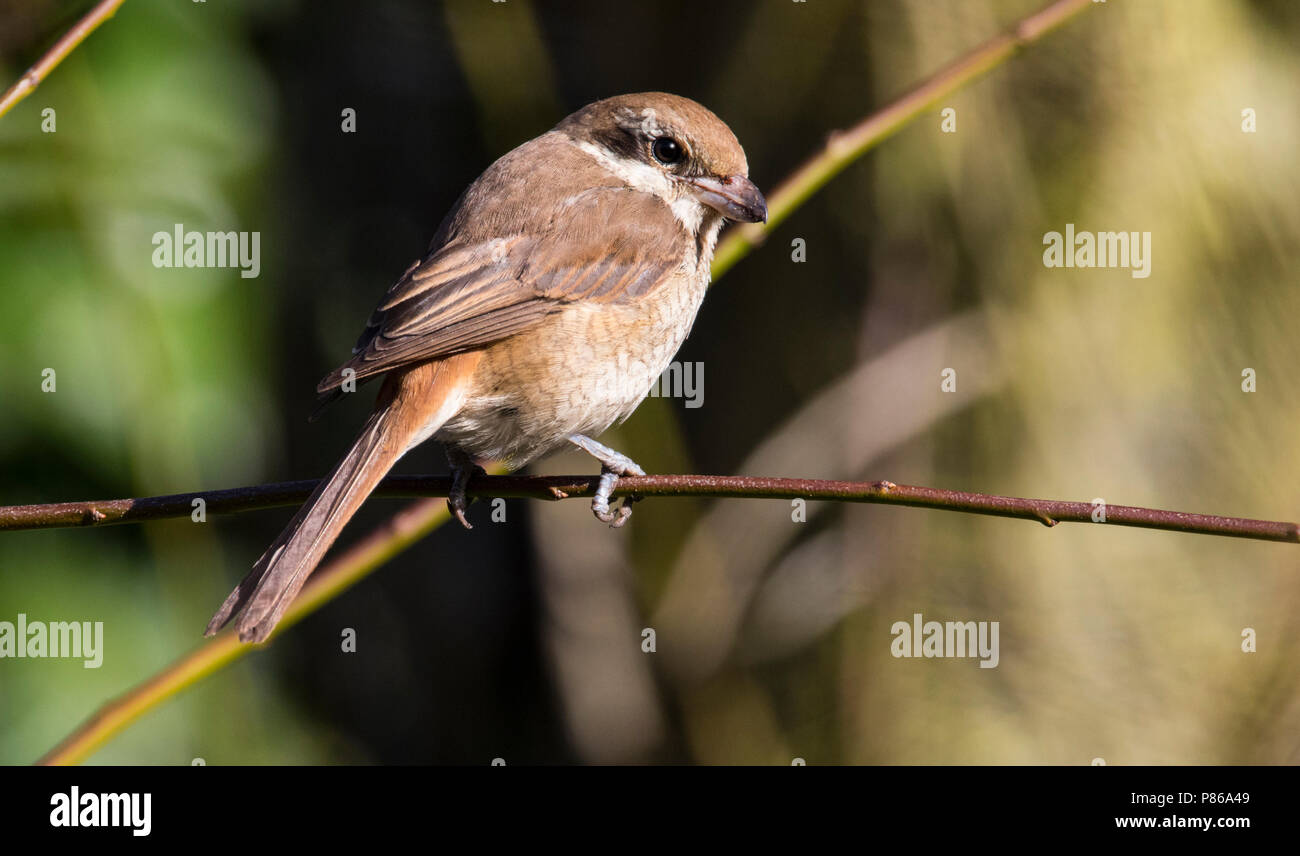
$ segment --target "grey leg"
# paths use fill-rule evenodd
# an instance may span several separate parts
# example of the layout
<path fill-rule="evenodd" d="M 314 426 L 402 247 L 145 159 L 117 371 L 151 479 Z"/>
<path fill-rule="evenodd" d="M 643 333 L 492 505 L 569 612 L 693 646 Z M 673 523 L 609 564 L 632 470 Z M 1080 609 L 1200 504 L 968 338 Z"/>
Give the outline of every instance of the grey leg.
<path fill-rule="evenodd" d="M 609 508 L 610 497 L 619 477 L 626 475 L 645 476 L 644 471 L 628 457 L 583 435 L 569 435 L 568 440 L 598 460 L 602 466 L 602 472 L 596 494 L 592 501 L 592 510 L 597 519 L 615 528 L 621 528 L 633 512 L 631 506 L 640 497 L 629 496 L 624 498 L 622 504 L 616 513 Z"/>
<path fill-rule="evenodd" d="M 447 499 L 447 505 L 450 512 L 467 530 L 473 528 L 466 518 L 465 512 L 470 502 L 467 496 L 467 485 L 473 477 L 486 472 L 467 455 L 458 448 L 448 445 L 445 449 L 450 467 L 453 483 Z"/>

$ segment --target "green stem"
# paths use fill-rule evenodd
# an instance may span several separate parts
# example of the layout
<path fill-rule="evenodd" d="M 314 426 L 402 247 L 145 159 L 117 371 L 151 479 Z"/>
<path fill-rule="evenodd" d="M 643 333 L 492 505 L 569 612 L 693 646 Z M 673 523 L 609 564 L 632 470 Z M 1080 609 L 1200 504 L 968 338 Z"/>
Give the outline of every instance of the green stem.
<path fill-rule="evenodd" d="M 1092 5 L 1092 0 L 1060 0 L 1019 22 L 1014 28 L 987 41 L 877 112 L 867 117 L 848 130 L 831 134 L 824 148 L 806 161 L 768 196 L 768 219 L 766 223 L 743 225 L 730 230 L 717 249 L 712 270 L 715 279 L 721 276 L 765 239 L 787 217 L 852 162 L 961 87 L 1001 64 L 1017 52 Z"/>

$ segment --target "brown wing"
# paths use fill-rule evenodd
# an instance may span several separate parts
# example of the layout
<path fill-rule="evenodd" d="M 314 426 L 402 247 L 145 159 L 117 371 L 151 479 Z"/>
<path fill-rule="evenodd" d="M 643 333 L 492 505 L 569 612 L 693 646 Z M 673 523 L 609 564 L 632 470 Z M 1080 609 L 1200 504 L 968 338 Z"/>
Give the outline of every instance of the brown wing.
<path fill-rule="evenodd" d="M 615 303 L 642 295 L 653 289 L 685 257 L 687 237 L 670 210 L 658 197 L 619 186 L 601 186 L 562 196 L 548 211 L 533 210 L 506 221 L 497 210 L 483 210 L 477 223 L 469 210 L 489 172 L 468 193 L 445 230 L 451 237 L 393 285 L 372 316 L 349 361 L 321 381 L 316 391 L 326 393 L 342 384 L 347 368 L 360 380 L 410 364 L 486 346 L 534 325 L 566 304 L 578 300 Z M 483 237 L 484 227 L 508 225 L 515 229 L 504 237 Z"/>

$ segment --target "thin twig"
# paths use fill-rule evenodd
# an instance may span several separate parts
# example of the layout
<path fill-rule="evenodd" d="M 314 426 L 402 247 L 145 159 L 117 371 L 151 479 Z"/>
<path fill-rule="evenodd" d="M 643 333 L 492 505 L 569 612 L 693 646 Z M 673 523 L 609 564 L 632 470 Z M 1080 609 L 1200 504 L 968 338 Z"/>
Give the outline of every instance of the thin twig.
<path fill-rule="evenodd" d="M 891 103 L 845 131 L 832 133 L 823 149 L 810 157 L 768 196 L 768 218 L 766 223 L 748 224 L 730 229 L 718 246 L 712 270 L 715 278 L 719 277 L 758 245 L 799 206 L 855 160 L 958 89 L 1003 62 L 1022 48 L 1029 45 L 1092 5 L 1092 0 L 1059 0 L 1049 6 L 1022 20 L 1009 30 L 985 42 Z"/>
<path fill-rule="evenodd" d="M 1264 540 L 1300 543 L 1300 526 L 1293 522 L 1259 520 L 1128 506 L 1002 496 L 897 484 L 887 481 L 840 481 L 812 479 L 693 475 L 656 475 L 620 478 L 613 495 L 822 500 L 896 505 L 1033 520 L 1052 526 L 1062 522 L 1103 522 L 1113 525 Z M 203 499 L 205 513 L 216 514 L 301 504 L 318 483 L 314 479 L 206 492 L 128 499 L 0 507 L 0 531 L 9 530 L 98 526 L 191 516 L 195 500 Z M 586 476 L 496 476 L 475 477 L 468 486 L 470 495 L 477 498 L 501 497 L 551 500 L 588 497 L 594 494 L 599 479 Z M 374 493 L 380 497 L 446 497 L 451 479 L 442 476 L 389 476 Z"/>
<path fill-rule="evenodd" d="M 42 56 L 40 60 L 34 65 L 0 97 L 0 117 L 28 95 L 92 32 L 113 15 L 125 0 L 102 0 L 82 18 Z"/>

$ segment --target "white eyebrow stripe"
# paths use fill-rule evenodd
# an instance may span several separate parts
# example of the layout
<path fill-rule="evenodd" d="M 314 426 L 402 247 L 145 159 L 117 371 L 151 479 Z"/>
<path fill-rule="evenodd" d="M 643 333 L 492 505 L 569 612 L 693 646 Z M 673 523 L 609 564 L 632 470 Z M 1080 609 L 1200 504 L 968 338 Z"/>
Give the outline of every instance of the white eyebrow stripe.
<path fill-rule="evenodd" d="M 671 188 L 667 175 L 662 171 L 646 163 L 627 158 L 617 157 L 605 148 L 588 141 L 574 141 L 577 148 L 592 157 L 604 168 L 627 186 L 637 190 L 652 193 L 668 202 L 671 195 Z"/>
<path fill-rule="evenodd" d="M 703 206 L 691 193 L 677 193 L 668 175 L 649 164 L 627 158 L 617 157 L 606 149 L 588 141 L 573 141 L 576 147 L 591 157 L 629 188 L 654 195 L 663 201 L 672 211 L 676 219 L 693 235 L 697 235 L 704 213 Z"/>

